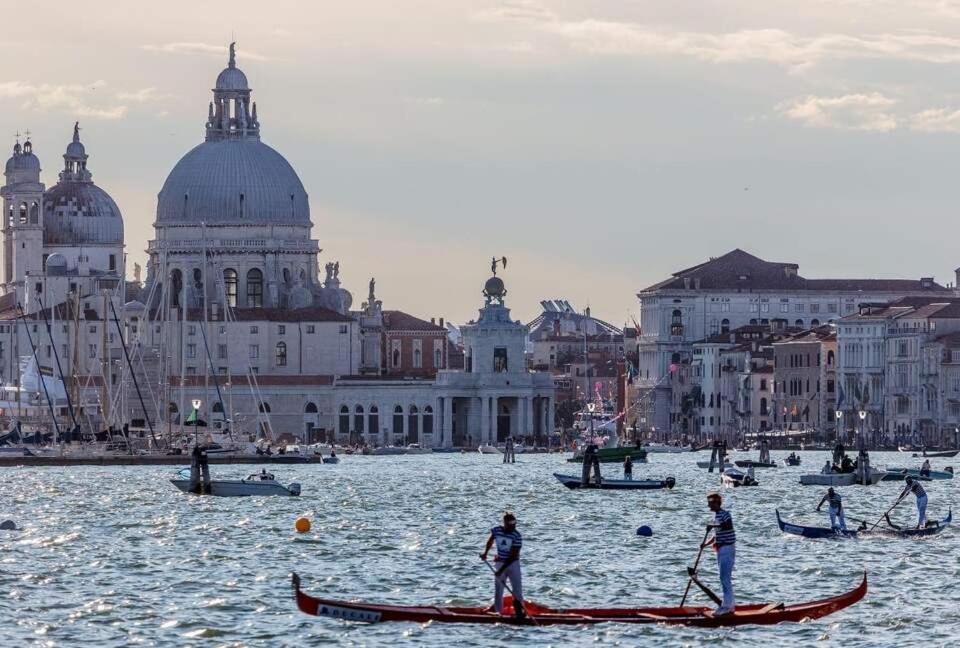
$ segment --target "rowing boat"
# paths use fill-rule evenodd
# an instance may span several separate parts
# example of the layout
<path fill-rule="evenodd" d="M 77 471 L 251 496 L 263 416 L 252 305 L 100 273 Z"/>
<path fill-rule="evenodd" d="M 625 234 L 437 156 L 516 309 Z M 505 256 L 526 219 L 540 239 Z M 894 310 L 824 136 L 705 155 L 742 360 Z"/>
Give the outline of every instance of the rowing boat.
<path fill-rule="evenodd" d="M 778 525 L 783 532 L 808 538 L 853 538 L 863 535 L 892 535 L 900 537 L 924 537 L 939 534 L 952 522 L 952 511 L 948 511 L 948 516 L 942 520 L 928 522 L 926 527 L 920 529 L 899 526 L 893 523 L 887 514 L 884 518 L 889 528 L 874 528 L 868 529 L 862 526 L 858 529 L 844 531 L 826 527 L 811 527 L 794 524 L 784 521 L 777 510 L 776 514 Z"/>
<path fill-rule="evenodd" d="M 911 476 L 917 479 L 942 480 L 953 479 L 954 475 L 952 468 L 942 471 L 932 470 L 928 471 L 924 474 L 920 469 L 893 467 L 888 467 L 887 472 L 882 481 L 903 481 L 907 476 Z"/>
<path fill-rule="evenodd" d="M 929 452 L 923 451 L 921 455 L 914 454 L 913 456 L 916 457 L 920 456 L 930 458 L 949 458 L 956 457 L 960 450 L 950 450 L 948 451 L 941 451 Z"/>
<path fill-rule="evenodd" d="M 774 462 L 768 462 L 748 460 L 738 460 L 734 462 L 737 467 L 744 468 L 754 467 L 755 468 L 774 468 L 778 465 Z"/>
<path fill-rule="evenodd" d="M 394 621 L 420 623 L 435 622 L 446 623 L 502 624 L 525 625 L 582 625 L 608 622 L 716 627 L 756 624 L 769 625 L 785 622 L 797 622 L 824 617 L 855 604 L 867 594 L 867 575 L 865 571 L 861 583 L 855 588 L 840 595 L 804 603 L 786 605 L 782 603 L 737 605 L 733 613 L 719 616 L 714 615 L 712 608 L 699 607 L 591 608 L 554 609 L 524 600 L 525 616 L 518 618 L 511 615 L 501 615 L 482 607 L 412 606 L 378 604 L 311 597 L 300 589 L 300 577 L 294 573 L 292 579 L 295 599 L 301 612 L 316 616 L 325 616 L 342 620 L 369 623 Z M 503 609 L 512 610 L 512 604 L 506 596 Z"/>
<path fill-rule="evenodd" d="M 672 477 L 668 477 L 662 480 L 622 480 L 602 478 L 599 484 L 590 481 L 586 485 L 582 484 L 581 478 L 573 476 L 554 473 L 554 476 L 565 486 L 570 489 L 578 489 L 582 488 L 591 489 L 624 490 L 642 490 L 661 489 L 665 488 L 672 489 L 675 484 L 675 479 Z"/>

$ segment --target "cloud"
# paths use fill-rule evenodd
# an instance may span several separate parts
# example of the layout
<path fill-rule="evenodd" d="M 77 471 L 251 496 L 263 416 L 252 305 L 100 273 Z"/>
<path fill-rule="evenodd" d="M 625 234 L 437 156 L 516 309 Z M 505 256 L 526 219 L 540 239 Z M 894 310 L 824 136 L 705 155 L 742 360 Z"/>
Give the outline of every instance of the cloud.
<path fill-rule="evenodd" d="M 147 87 L 136 91 L 128 92 L 121 91 L 115 94 L 116 98 L 122 101 L 129 101 L 139 103 L 144 103 L 158 99 L 163 96 L 153 87 Z"/>
<path fill-rule="evenodd" d="M 909 121 L 909 125 L 912 130 L 920 132 L 934 133 L 939 132 L 960 133 L 960 110 L 950 110 L 943 108 L 933 108 L 924 110 L 912 115 Z"/>
<path fill-rule="evenodd" d="M 446 100 L 442 97 L 436 96 L 412 96 L 408 97 L 404 97 L 403 101 L 408 104 L 419 106 L 439 106 L 444 104 Z"/>
<path fill-rule="evenodd" d="M 718 33 L 672 30 L 667 27 L 624 21 L 615 21 L 592 18 L 573 20 L 564 19 L 545 7 L 530 0 L 518 2 L 505 2 L 477 13 L 475 18 L 528 24 L 537 31 L 557 37 L 574 49 L 596 55 L 646 56 L 685 56 L 712 63 L 767 62 L 781 66 L 801 69 L 829 60 L 867 59 L 891 59 L 938 63 L 960 62 L 960 39 L 926 31 L 909 31 L 894 33 L 860 34 L 828 33 L 810 36 L 802 36 L 783 29 L 752 29 Z"/>
<path fill-rule="evenodd" d="M 109 120 L 120 119 L 126 116 L 128 109 L 126 105 L 104 105 L 99 102 L 91 100 L 96 89 L 106 86 L 106 82 L 101 80 L 90 84 L 66 84 L 62 85 L 46 84 L 37 85 L 18 81 L 0 82 L 0 98 L 23 99 L 22 107 L 26 110 L 56 110 L 68 113 L 73 116 Z"/>
<path fill-rule="evenodd" d="M 226 59 L 228 55 L 228 46 L 195 42 L 172 42 L 156 45 L 143 45 L 142 49 L 153 52 L 171 54 L 199 54 L 219 57 Z M 264 56 L 251 50 L 242 49 L 238 46 L 237 51 L 238 58 L 262 61 L 269 60 Z"/>
<path fill-rule="evenodd" d="M 898 128 L 899 120 L 890 110 L 898 101 L 875 92 L 867 94 L 850 94 L 834 97 L 821 97 L 813 95 L 791 100 L 777 106 L 778 112 L 787 118 L 800 122 L 806 126 L 811 127 L 861 131 L 888 132 Z"/>

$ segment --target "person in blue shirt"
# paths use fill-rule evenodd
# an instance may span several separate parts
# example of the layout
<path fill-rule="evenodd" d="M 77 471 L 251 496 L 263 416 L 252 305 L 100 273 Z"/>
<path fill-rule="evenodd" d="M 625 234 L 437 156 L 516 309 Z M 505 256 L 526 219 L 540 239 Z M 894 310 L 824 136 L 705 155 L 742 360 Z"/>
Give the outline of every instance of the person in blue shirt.
<path fill-rule="evenodd" d="M 912 476 L 907 476 L 905 480 L 906 484 L 900 496 L 901 499 L 911 492 L 916 496 L 916 503 L 918 511 L 918 521 L 917 528 L 923 528 L 926 524 L 926 511 L 928 500 L 927 495 L 919 480 L 915 480 Z"/>
<path fill-rule="evenodd" d="M 707 499 L 709 509 L 714 512 L 714 522 L 708 524 L 706 528 L 714 530 L 714 536 L 704 543 L 704 547 L 713 546 L 717 555 L 719 573 L 722 590 L 722 602 L 715 612 L 716 616 L 733 613 L 735 609 L 735 599 L 732 578 L 735 560 L 735 547 L 736 537 L 731 514 L 722 508 L 722 500 L 719 493 L 714 492 L 709 494 Z"/>
<path fill-rule="evenodd" d="M 505 582 L 509 579 L 513 597 L 514 614 L 519 618 L 524 616 L 522 584 L 521 572 L 519 559 L 522 546 L 522 537 L 516 528 L 517 523 L 515 515 L 508 511 L 503 514 L 502 525 L 492 528 L 484 550 L 480 557 L 486 563 L 489 551 L 496 543 L 495 570 L 495 594 L 493 608 L 498 614 L 502 614 L 502 601 Z"/>

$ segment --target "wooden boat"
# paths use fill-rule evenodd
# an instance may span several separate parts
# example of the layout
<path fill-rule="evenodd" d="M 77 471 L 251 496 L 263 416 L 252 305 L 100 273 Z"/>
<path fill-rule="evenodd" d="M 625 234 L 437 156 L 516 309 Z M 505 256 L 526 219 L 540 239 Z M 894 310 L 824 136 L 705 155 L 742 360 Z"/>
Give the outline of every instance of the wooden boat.
<path fill-rule="evenodd" d="M 452 607 L 431 605 L 415 606 L 375 604 L 356 601 L 352 602 L 314 597 L 302 592 L 299 575 L 291 574 L 296 603 L 301 612 L 316 616 L 325 616 L 346 621 L 373 623 L 393 621 L 419 623 L 435 622 L 444 623 L 501 624 L 540 626 L 547 625 L 583 625 L 610 622 L 641 624 L 657 624 L 705 627 L 720 627 L 757 624 L 770 625 L 785 622 L 798 622 L 821 618 L 848 607 L 863 599 L 867 592 L 867 575 L 865 571 L 861 583 L 855 588 L 840 595 L 804 603 L 786 605 L 782 603 L 737 605 L 733 614 L 715 616 L 712 608 L 687 606 L 683 607 L 597 608 L 554 609 L 528 601 L 523 602 L 527 615 L 520 618 L 495 613 L 483 607 Z M 512 610 L 512 602 L 506 596 L 503 610 Z"/>
<path fill-rule="evenodd" d="M 941 521 L 929 521 L 926 527 L 918 529 L 898 526 L 889 519 L 889 514 L 884 517 L 889 528 L 866 528 L 865 523 L 860 528 L 843 531 L 827 527 L 811 527 L 794 524 L 783 521 L 777 509 L 776 514 L 778 525 L 782 532 L 809 538 L 851 538 L 868 535 L 895 535 L 901 537 L 922 537 L 936 535 L 945 529 L 952 521 L 952 510 L 948 512 L 948 516 Z"/>
<path fill-rule="evenodd" d="M 801 458 L 796 455 L 792 455 L 794 456 L 789 456 L 784 459 L 785 464 L 788 466 L 799 466 L 801 463 Z"/>
<path fill-rule="evenodd" d="M 599 484 L 591 482 L 584 486 L 579 477 L 554 473 L 554 477 L 569 489 L 582 489 L 632 490 L 673 489 L 676 480 L 672 477 L 667 477 L 662 480 L 623 480 L 602 478 Z"/>
<path fill-rule="evenodd" d="M 757 486 L 759 485 L 756 479 L 747 474 L 735 469 L 728 469 L 721 474 L 721 481 L 725 487 L 736 487 Z"/>
<path fill-rule="evenodd" d="M 902 481 L 908 476 L 921 480 L 938 480 L 953 479 L 954 475 L 952 469 L 941 471 L 932 470 L 925 474 L 921 474 L 920 469 L 904 468 L 892 468 L 887 468 L 887 474 L 884 476 L 883 481 Z"/>
<path fill-rule="evenodd" d="M 777 464 L 774 462 L 767 462 L 748 460 L 738 460 L 734 462 L 737 467 L 744 468 L 754 467 L 755 468 L 776 468 Z"/>
<path fill-rule="evenodd" d="M 643 445 L 643 448 L 650 453 L 683 453 L 692 451 L 692 446 L 673 445 L 660 443 L 651 442 Z"/>
<path fill-rule="evenodd" d="M 696 465 L 700 468 L 710 468 L 710 461 L 698 461 Z M 730 469 L 735 468 L 734 464 L 726 460 L 723 465 L 722 469 Z M 714 468 L 720 469 L 720 465 L 715 464 Z"/>
<path fill-rule="evenodd" d="M 857 484 L 857 476 L 855 472 L 841 473 L 832 472 L 830 473 L 817 473 L 800 475 L 800 485 L 844 486 L 848 486 Z M 874 485 L 885 479 L 888 473 L 882 470 L 875 470 L 871 469 L 870 478 L 870 484 Z"/>

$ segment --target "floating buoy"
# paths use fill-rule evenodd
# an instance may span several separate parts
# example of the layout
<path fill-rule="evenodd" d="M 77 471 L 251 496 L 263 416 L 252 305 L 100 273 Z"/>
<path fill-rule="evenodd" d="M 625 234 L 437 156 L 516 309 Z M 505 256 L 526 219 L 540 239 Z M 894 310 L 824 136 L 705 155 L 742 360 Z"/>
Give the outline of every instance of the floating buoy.
<path fill-rule="evenodd" d="M 653 533 L 652 529 L 648 526 L 644 525 L 639 527 L 636 532 L 637 535 L 643 537 L 652 537 Z"/>
<path fill-rule="evenodd" d="M 16 524 L 11 520 L 4 520 L 0 525 L 0 530 L 16 530 Z"/>
<path fill-rule="evenodd" d="M 303 533 L 309 532 L 311 528 L 311 524 L 309 519 L 305 517 L 301 517 L 296 520 L 295 525 L 296 532 Z"/>

